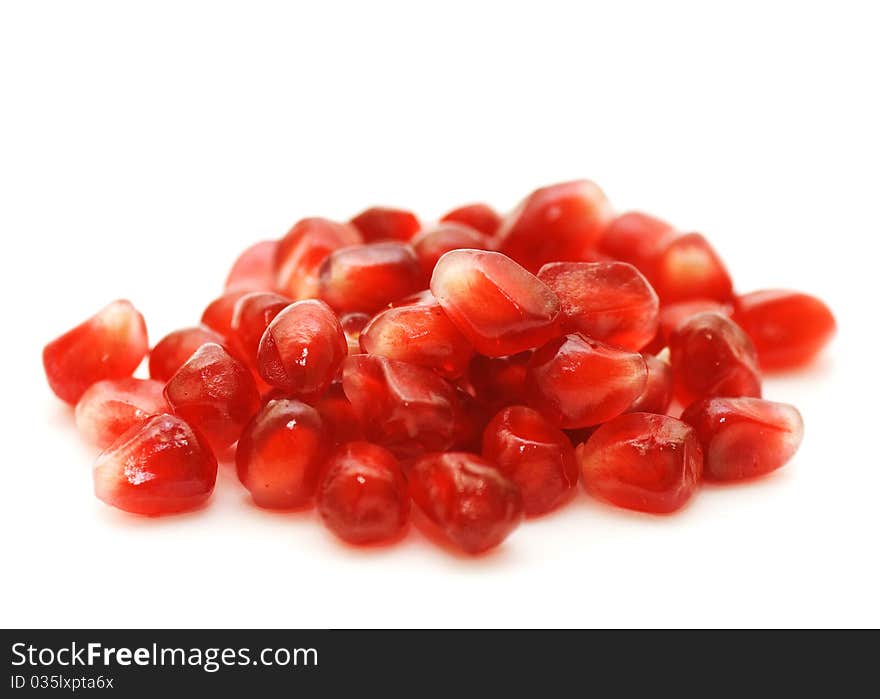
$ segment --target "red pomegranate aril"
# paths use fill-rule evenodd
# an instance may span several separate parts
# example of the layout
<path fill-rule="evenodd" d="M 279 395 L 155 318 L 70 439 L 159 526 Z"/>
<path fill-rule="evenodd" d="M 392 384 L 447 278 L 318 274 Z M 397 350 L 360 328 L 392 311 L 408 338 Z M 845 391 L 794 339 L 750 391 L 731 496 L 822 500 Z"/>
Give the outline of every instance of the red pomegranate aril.
<path fill-rule="evenodd" d="M 474 203 L 476 204 L 465 205 L 452 210 L 441 217 L 441 222 L 448 222 L 464 224 L 490 237 L 495 237 L 503 218 L 491 207 L 484 203 Z"/>
<path fill-rule="evenodd" d="M 406 459 L 428 452 L 448 450 L 455 442 L 461 417 L 460 404 L 454 388 L 431 370 L 401 361 L 363 354 L 348 357 L 343 366 L 343 388 L 346 395 L 364 427 L 368 439 L 388 448 L 399 458 Z"/>
<path fill-rule="evenodd" d="M 372 317 L 370 314 L 357 312 L 343 314 L 339 318 L 340 324 L 344 332 L 348 349 L 348 354 L 358 354 L 361 352 L 360 345 L 360 336 L 362 331 L 370 321 Z"/>
<path fill-rule="evenodd" d="M 128 377 L 122 379 L 102 380 L 88 388 L 76 405 L 75 416 L 77 429 L 85 439 L 103 449 L 109 446 L 122 434 L 133 426 L 142 422 L 151 415 L 167 412 L 168 407 L 163 396 L 164 383 L 158 381 Z"/>
<path fill-rule="evenodd" d="M 643 392 L 647 379 L 646 363 L 641 355 L 609 346 L 579 334 L 569 334 L 548 343 L 536 351 L 530 360 L 526 383 L 529 404 L 558 426 L 567 429 L 586 427 L 604 422 L 624 412 Z"/>
<path fill-rule="evenodd" d="M 409 520 L 410 502 L 407 483 L 396 458 L 387 450 L 377 445 L 362 441 L 349 443 L 337 448 L 328 460 L 317 490 L 316 505 L 323 522 L 332 532 L 345 541 L 358 545 L 364 545 L 390 541 L 398 537 L 404 530 Z"/>
<path fill-rule="evenodd" d="M 761 476 L 784 466 L 798 449 L 803 437 L 803 421 L 797 409 L 791 405 L 747 397 L 733 398 L 718 397 L 706 399 L 692 404 L 683 413 L 681 419 L 693 427 L 701 443 L 704 456 L 703 477 L 708 480 L 729 481 Z"/>
<path fill-rule="evenodd" d="M 242 297 L 250 292 L 243 289 L 236 289 L 225 293 L 211 302 L 205 309 L 201 317 L 201 324 L 215 331 L 228 341 L 232 335 L 232 320 L 236 304 Z"/>
<path fill-rule="evenodd" d="M 215 453 L 219 453 L 237 440 L 243 428 L 259 408 L 260 397 L 249 369 L 218 344 L 209 343 L 201 346 L 174 375 L 165 386 L 164 395 L 173 412 L 187 421 L 207 439 Z"/>
<path fill-rule="evenodd" d="M 352 441 L 362 441 L 364 437 L 364 431 L 359 418 L 343 390 L 341 382 L 334 382 L 322 396 L 314 402 L 313 406 L 320 414 L 331 442 L 336 445 Z"/>
<path fill-rule="evenodd" d="M 662 303 L 666 304 L 697 299 L 708 299 L 727 303 L 733 299 L 733 288 L 730 276 L 719 256 L 704 237 L 696 232 L 675 237 L 661 248 L 650 273 L 650 280 Z"/>
<path fill-rule="evenodd" d="M 150 417 L 126 431 L 106 450 L 98 457 L 93 474 L 95 495 L 107 504 L 128 512 L 152 516 L 179 512 L 194 509 L 206 502 L 213 491 L 217 473 L 217 462 L 207 442 L 186 422 L 180 417 L 164 413 Z"/>
<path fill-rule="evenodd" d="M 365 353 L 405 361 L 431 369 L 447 378 L 456 378 L 464 373 L 473 354 L 473 350 L 469 342 L 449 319 L 439 304 L 418 304 L 387 309 L 375 316 L 360 334 L 360 346 Z"/>
<path fill-rule="evenodd" d="M 351 219 L 350 223 L 359 230 L 365 242 L 374 242 L 387 240 L 408 241 L 420 230 L 421 225 L 417 217 L 411 212 L 406 210 L 386 207 L 371 207 Z"/>
<path fill-rule="evenodd" d="M 645 386 L 641 394 L 629 408 L 626 412 L 640 412 L 665 414 L 669 408 L 673 397 L 673 378 L 671 366 L 665 361 L 653 355 L 642 353 L 646 363 L 647 375 Z"/>
<path fill-rule="evenodd" d="M 496 252 L 473 250 L 456 250 L 447 253 L 437 262 L 431 281 L 431 291 L 448 316 L 480 354 L 495 357 L 516 354 L 543 344 L 559 334 L 560 302 L 552 290 L 535 276 L 506 256 Z"/>
<path fill-rule="evenodd" d="M 255 292 L 247 294 L 238 300 L 234 310 L 231 325 L 232 335 L 230 339 L 237 351 L 237 354 L 251 366 L 256 368 L 256 360 L 260 342 L 266 329 L 275 317 L 292 302 L 289 298 L 270 292 Z"/>
<path fill-rule="evenodd" d="M 266 292 L 274 290 L 275 282 L 275 270 L 274 265 L 278 243 L 274 240 L 265 240 L 254 244 L 241 253 L 233 265 L 227 277 L 225 284 L 225 290 L 262 291 Z"/>
<path fill-rule="evenodd" d="M 672 332 L 669 342 L 670 356 L 676 397 L 685 405 L 699 399 L 716 396 L 761 396 L 761 379 L 754 346 L 744 331 L 726 316 L 715 312 L 703 312 L 691 317 Z"/>
<path fill-rule="evenodd" d="M 173 331 L 160 340 L 149 353 L 149 371 L 151 378 L 163 382 L 167 382 L 195 351 L 204 344 L 211 343 L 224 345 L 228 340 L 207 326 L 194 326 Z"/>
<path fill-rule="evenodd" d="M 586 179 L 541 188 L 532 193 L 502 223 L 497 234 L 498 249 L 531 271 L 536 272 L 546 263 L 557 261 L 580 261 L 591 258 L 599 239 L 611 216 L 610 204 L 598 186 Z"/>
<path fill-rule="evenodd" d="M 562 311 L 561 322 L 563 332 L 579 332 L 602 342 L 634 351 L 641 350 L 655 335 L 657 330 L 659 302 L 656 293 L 642 274 L 632 265 L 622 262 L 560 262 L 543 265 L 537 276 L 559 297 Z"/>
<path fill-rule="evenodd" d="M 703 457 L 696 431 L 685 423 L 667 416 L 647 413 L 628 413 L 603 424 L 576 451 L 584 487 L 591 495 L 623 508 L 658 514 L 670 513 L 680 508 L 690 499 L 700 480 L 703 469 Z"/>
<path fill-rule="evenodd" d="M 671 333 L 691 317 L 702 312 L 713 311 L 729 317 L 733 315 L 733 305 L 705 299 L 690 300 L 661 306 L 659 314 L 659 325 L 657 334 L 652 342 L 643 350 L 655 354 L 667 346 Z"/>
<path fill-rule="evenodd" d="M 522 496 L 517 485 L 504 476 L 496 466 L 480 456 L 464 452 L 452 452 L 443 454 L 432 454 L 419 459 L 408 472 L 410 492 L 413 502 L 444 537 L 468 554 L 479 554 L 497 546 L 521 523 L 523 516 Z"/>
<path fill-rule="evenodd" d="M 445 253 L 458 249 L 473 249 L 486 250 L 491 249 L 492 245 L 491 241 L 487 236 L 473 228 L 462 224 L 448 223 L 436 225 L 421 231 L 411 242 L 426 277 L 430 277 L 437 262 Z"/>
<path fill-rule="evenodd" d="M 486 357 L 482 355 L 475 355 L 471 361 L 468 372 L 468 377 L 479 400 L 494 406 L 496 410 L 509 405 L 525 403 L 526 399 L 526 379 L 529 362 L 532 356 L 531 350 L 504 357 Z"/>
<path fill-rule="evenodd" d="M 578 468 L 573 449 L 568 437 L 536 411 L 524 406 L 509 406 L 498 413 L 487 426 L 483 435 L 482 455 L 518 486 L 522 495 L 525 516 L 535 516 L 551 511 L 566 501 L 572 493 L 578 478 Z"/>
<path fill-rule="evenodd" d="M 143 317 L 128 300 L 118 300 L 108 305 L 86 320 L 46 345 L 42 354 L 43 365 L 50 388 L 62 400 L 73 406 L 90 386 L 100 380 L 125 378 L 131 375 L 146 355 L 149 349 L 146 326 Z"/>
<path fill-rule="evenodd" d="M 802 366 L 813 360 L 835 334 L 836 322 L 832 312 L 820 299 L 800 292 L 783 290 L 761 290 L 737 297 L 734 319 L 752 339 L 762 368 L 772 370 L 790 369 Z"/>
<path fill-rule="evenodd" d="M 424 287 L 425 278 L 412 247 L 401 242 L 381 242 L 347 247 L 333 252 L 322 264 L 319 273 L 318 296 L 339 312 L 361 312 L 374 313 L 394 301 L 416 292 Z"/>
<path fill-rule="evenodd" d="M 358 229 L 351 225 L 337 222 L 322 218 L 313 217 L 304 219 L 295 224 L 278 244 L 275 259 L 276 287 L 277 291 L 295 300 L 316 297 L 318 290 L 318 273 L 323 262 L 332 252 L 343 247 L 362 243 L 363 239 Z"/>
<path fill-rule="evenodd" d="M 260 374 L 267 383 L 283 390 L 290 396 L 309 401 L 321 395 L 329 386 L 337 374 L 348 350 L 345 334 L 335 314 L 324 302 L 309 298 L 290 305 L 280 312 L 268 326 L 260 342 L 257 357 L 257 362 Z"/>
<path fill-rule="evenodd" d="M 326 430 L 319 413 L 309 405 L 293 399 L 277 399 L 267 402 L 243 430 L 236 451 L 236 466 L 239 479 L 251 494 L 254 501 L 260 507 L 272 509 L 289 509 L 302 508 L 312 503 L 329 446 Z"/>
<path fill-rule="evenodd" d="M 627 212 L 613 219 L 603 233 L 599 243 L 599 251 L 611 258 L 632 264 L 650 279 L 659 252 L 665 244 L 675 237 L 676 232 L 671 225 L 657 218 L 641 212 Z"/>

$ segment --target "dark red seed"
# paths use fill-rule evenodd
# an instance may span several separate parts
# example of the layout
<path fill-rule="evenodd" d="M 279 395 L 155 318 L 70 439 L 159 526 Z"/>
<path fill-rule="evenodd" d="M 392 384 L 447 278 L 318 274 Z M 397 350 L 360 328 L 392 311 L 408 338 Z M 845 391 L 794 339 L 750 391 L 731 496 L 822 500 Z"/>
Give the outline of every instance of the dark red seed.
<path fill-rule="evenodd" d="M 441 222 L 451 222 L 464 224 L 490 237 L 495 236 L 502 222 L 501 216 L 491 207 L 483 203 L 475 203 L 454 209 L 440 218 Z"/>
<path fill-rule="evenodd" d="M 418 219 L 412 212 L 400 209 L 384 207 L 374 207 L 361 212 L 349 222 L 358 229 L 362 235 L 365 242 L 374 242 L 388 240 L 408 241 L 420 230 L 421 225 Z"/>

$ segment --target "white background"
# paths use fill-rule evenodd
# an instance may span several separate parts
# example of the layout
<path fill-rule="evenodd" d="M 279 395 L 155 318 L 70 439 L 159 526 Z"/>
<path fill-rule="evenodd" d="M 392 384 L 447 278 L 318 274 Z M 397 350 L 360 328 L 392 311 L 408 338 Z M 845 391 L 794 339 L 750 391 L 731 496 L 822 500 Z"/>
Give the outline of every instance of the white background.
<path fill-rule="evenodd" d="M 2 280 L 3 347 L 0 622 L 5 626 L 878 626 L 880 464 L 876 445 L 878 430 L 877 242 L 880 168 L 877 19 L 870 3 L 476 3 L 237 3 L 3 2 L 0 18 L 0 230 L 4 245 Z M 615 510 L 580 496 L 565 510 L 520 528 L 497 553 L 476 560 L 453 558 L 414 533 L 397 548 L 363 551 L 343 547 L 309 515 L 276 515 L 254 508 L 228 468 L 223 469 L 212 506 L 194 514 L 150 520 L 115 512 L 92 497 L 90 470 L 95 451 L 79 442 L 69 412 L 47 389 L 39 360 L 42 345 L 116 297 L 129 297 L 146 315 L 152 339 L 197 320 L 238 251 L 256 239 L 278 236 L 305 214 L 346 218 L 374 202 L 412 207 L 427 220 L 460 203 L 484 199 L 505 210 L 535 186 L 576 177 L 597 179 L 619 209 L 641 208 L 708 235 L 729 264 L 739 290 L 776 286 L 804 289 L 826 298 L 839 317 L 839 337 L 813 369 L 766 382 L 766 396 L 797 403 L 806 419 L 806 440 L 793 462 L 780 473 L 750 485 L 705 488 L 684 512 L 664 519 Z"/>

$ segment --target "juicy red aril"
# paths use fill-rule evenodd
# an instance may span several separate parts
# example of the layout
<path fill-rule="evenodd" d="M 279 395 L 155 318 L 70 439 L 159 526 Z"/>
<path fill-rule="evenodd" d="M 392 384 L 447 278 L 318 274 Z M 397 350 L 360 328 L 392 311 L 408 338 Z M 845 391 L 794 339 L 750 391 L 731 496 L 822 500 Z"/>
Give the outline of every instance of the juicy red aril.
<path fill-rule="evenodd" d="M 413 502 L 445 537 L 458 547 L 470 554 L 480 553 L 499 545 L 521 522 L 523 515 L 522 498 L 518 487 L 487 460 L 477 455 L 463 452 L 451 452 L 444 454 L 434 454 L 426 456 L 416 462 L 408 473 L 410 492 Z"/>
<path fill-rule="evenodd" d="M 319 274 L 318 296 L 339 312 L 359 311 L 372 313 L 394 301 L 424 288 L 424 275 L 412 247 L 401 242 L 380 242 L 343 248 L 331 254 L 322 264 Z"/>
<path fill-rule="evenodd" d="M 231 355 L 220 345 L 209 343 L 200 347 L 174 375 L 166 384 L 164 395 L 171 409 L 204 435 L 217 454 L 237 440 L 244 426 L 258 410 L 260 399 L 252 374 L 245 365 Z"/>
<path fill-rule="evenodd" d="M 693 427 L 702 445 L 704 457 L 704 478 L 719 481 L 728 481 L 764 475 L 783 466 L 797 451 L 803 436 L 803 423 L 800 413 L 793 406 L 750 397 L 728 398 L 705 399 L 689 406 L 680 418 Z"/>
<path fill-rule="evenodd" d="M 676 329 L 670 336 L 669 347 L 676 396 L 685 406 L 698 399 L 715 396 L 761 396 L 761 380 L 754 346 L 743 330 L 727 317 L 716 312 L 704 312 L 691 317 Z"/>
<path fill-rule="evenodd" d="M 498 249 L 528 269 L 535 272 L 547 262 L 591 260 L 595 247 L 611 215 L 610 205 L 602 191 L 592 181 L 580 180 L 541 188 L 529 195 L 502 223 L 497 233 Z"/>
<path fill-rule="evenodd" d="M 526 400 L 526 379 L 528 364 L 532 356 L 532 351 L 525 351 L 512 356 L 491 358 L 476 354 L 469 365 L 468 376 L 479 400 L 499 408 L 514 404 L 523 404 Z"/>
<path fill-rule="evenodd" d="M 319 413 L 312 407 L 296 400 L 278 399 L 267 402 L 245 428 L 238 443 L 235 457 L 239 480 L 250 492 L 255 503 L 261 507 L 273 509 L 302 508 L 312 502 L 328 447 L 327 434 Z"/>
<path fill-rule="evenodd" d="M 659 301 L 656 294 L 642 274 L 630 264 L 621 262 L 558 262 L 544 265 L 537 275 L 559 298 L 562 310 L 561 323 L 564 332 L 579 332 L 592 338 L 612 345 L 635 351 L 642 349 L 654 336 L 657 330 Z"/>
<path fill-rule="evenodd" d="M 125 378 L 131 375 L 146 355 L 149 347 L 145 322 L 142 316 L 129 301 L 120 300 L 109 304 L 87 320 L 55 339 L 44 347 L 42 355 L 44 369 L 50 387 L 60 399 L 73 406 L 90 386 L 100 380 Z"/>
<path fill-rule="evenodd" d="M 642 355 L 646 363 L 647 373 L 646 383 L 642 392 L 626 412 L 641 412 L 665 414 L 669 408 L 673 395 L 673 379 L 671 366 L 666 362 L 653 355 L 643 353 Z"/>
<path fill-rule="evenodd" d="M 685 423 L 667 416 L 647 413 L 630 413 L 618 417 L 599 427 L 577 451 L 584 487 L 590 494 L 620 507 L 652 513 L 669 513 L 682 507 L 696 490 L 703 468 L 703 457 L 696 431 Z"/>
<path fill-rule="evenodd" d="M 618 216 L 611 221 L 599 240 L 599 251 L 610 257 L 636 266 L 642 273 L 651 278 L 659 250 L 676 235 L 674 228 L 666 222 L 652 216 L 639 212 L 629 212 Z"/>
<path fill-rule="evenodd" d="M 511 406 L 505 408 L 492 419 L 484 431 L 482 455 L 518 486 L 521 492 L 525 515 L 530 516 L 543 514 L 559 506 L 568 498 L 577 482 L 578 468 L 573 449 L 568 437 L 536 411 L 524 406 Z"/>
<path fill-rule="evenodd" d="M 207 501 L 214 488 L 217 472 L 217 462 L 207 442 L 182 418 L 167 414 L 158 414 L 129 429 L 98 457 L 93 473 L 95 494 L 101 501 L 128 512 L 146 515 L 161 515 L 193 509 Z"/>
<path fill-rule="evenodd" d="M 85 439 L 103 449 L 109 446 L 124 432 L 154 414 L 166 412 L 168 408 L 163 395 L 164 384 L 154 380 L 130 378 L 104 380 L 93 384 L 81 397 L 75 408 L 75 417 L 77 429 Z"/>
<path fill-rule="evenodd" d="M 604 422 L 624 412 L 643 392 L 647 378 L 646 362 L 641 355 L 609 346 L 578 334 L 570 334 L 551 342 L 536 351 L 530 360 L 526 384 L 529 404 L 557 425 L 567 429 L 586 427 Z"/>
<path fill-rule="evenodd" d="M 653 341 L 643 349 L 652 353 L 658 352 L 667 345 L 671 333 L 691 317 L 702 312 L 713 311 L 729 317 L 733 314 L 733 309 L 732 305 L 704 299 L 690 300 L 661 306 L 659 314 L 659 325 L 657 334 Z"/>
<path fill-rule="evenodd" d="M 496 252 L 472 250 L 456 250 L 445 254 L 437 263 L 431 281 L 431 291 L 443 309 L 479 353 L 495 357 L 515 354 L 542 344 L 559 334 L 560 302 L 554 293 L 540 280 L 508 257 Z"/>
<path fill-rule="evenodd" d="M 278 242 L 273 240 L 265 240 L 257 243 L 247 248 L 236 260 L 227 277 L 225 284 L 225 290 L 264 291 L 273 291 L 275 284 L 275 271 L 274 266 Z"/>
<path fill-rule="evenodd" d="M 406 480 L 394 455 L 382 447 L 366 442 L 352 442 L 339 447 L 328 460 L 317 491 L 316 502 L 318 511 L 326 526 L 342 539 L 350 543 L 361 545 L 390 541 L 401 534 L 409 520 L 410 499 Z"/>
<path fill-rule="evenodd" d="M 276 316 L 266 329 L 259 346 L 257 361 L 260 374 L 267 383 L 284 391 L 289 395 L 309 401 L 321 395 L 335 378 L 348 351 L 345 335 L 336 316 L 328 306 L 321 301 L 310 299 L 297 302 L 287 307 Z"/>
<path fill-rule="evenodd" d="M 160 340 L 149 353 L 149 371 L 151 378 L 163 382 L 167 382 L 195 351 L 205 343 L 226 344 L 226 339 L 214 330 L 205 326 L 196 326 L 173 331 Z"/>
<path fill-rule="evenodd" d="M 752 339 L 762 368 L 774 370 L 798 367 L 810 362 L 832 338 L 836 330 L 836 322 L 830 309 L 819 299 L 799 292 L 780 290 L 762 290 L 737 297 L 734 318 Z"/>
<path fill-rule="evenodd" d="M 448 378 L 456 378 L 464 373 L 473 354 L 473 350 L 469 342 L 449 319 L 439 304 L 418 304 L 387 309 L 375 316 L 360 334 L 360 346 L 365 353 L 405 361 L 432 369 Z"/>
<path fill-rule="evenodd" d="M 357 312 L 343 314 L 339 318 L 340 324 L 343 330 L 348 348 L 348 354 L 357 354 L 361 352 L 360 345 L 360 334 L 372 318 L 369 314 Z"/>
<path fill-rule="evenodd" d="M 276 251 L 275 259 L 276 289 L 281 293 L 295 300 L 299 300 L 317 296 L 319 268 L 324 261 L 333 251 L 343 247 L 364 242 L 360 233 L 353 225 L 335 222 L 327 219 L 314 217 L 304 219 L 295 224 L 279 242 Z"/>
<path fill-rule="evenodd" d="M 432 451 L 442 451 L 452 446 L 458 436 L 457 427 L 460 417 L 460 405 L 454 388 L 431 370 L 404 362 L 371 355 L 355 355 L 347 358 L 343 366 L 343 389 L 364 427 L 368 439 L 388 448 L 400 458 L 408 458 Z"/>
<path fill-rule="evenodd" d="M 491 207 L 484 203 L 476 203 L 455 208 L 441 217 L 441 222 L 450 222 L 464 224 L 490 237 L 496 234 L 502 222 L 501 216 Z"/>
<path fill-rule="evenodd" d="M 362 235 L 365 242 L 373 242 L 387 240 L 409 241 L 420 229 L 421 225 L 418 219 L 412 212 L 400 209 L 384 207 L 374 207 L 361 212 L 349 222 L 358 229 Z"/>
<path fill-rule="evenodd" d="M 255 368 L 257 354 L 261 340 L 266 329 L 274 318 L 292 302 L 289 298 L 270 292 L 257 292 L 247 294 L 239 299 L 235 306 L 231 324 L 231 335 L 230 340 L 240 357 Z"/>
<path fill-rule="evenodd" d="M 333 444 L 339 444 L 351 441 L 360 441 L 364 439 L 364 431 L 359 418 L 344 392 L 340 382 L 334 382 L 324 394 L 314 402 L 313 406 L 320 414 L 330 440 Z"/>
<path fill-rule="evenodd" d="M 430 277 L 437 262 L 445 253 L 458 249 L 473 249 L 486 250 L 491 248 L 491 242 L 489 238 L 475 229 L 465 225 L 453 223 L 445 223 L 426 229 L 419 233 L 411 242 L 426 277 Z"/>
<path fill-rule="evenodd" d="M 732 300 L 733 292 L 731 278 L 719 256 L 702 235 L 695 233 L 674 237 L 662 247 L 653 263 L 649 278 L 663 304 L 696 299 L 707 299 L 725 302 Z"/>
<path fill-rule="evenodd" d="M 239 299 L 251 292 L 241 289 L 236 289 L 227 292 L 214 300 L 206 307 L 201 317 L 201 324 L 215 331 L 228 340 L 232 335 L 232 321 L 235 307 Z"/>

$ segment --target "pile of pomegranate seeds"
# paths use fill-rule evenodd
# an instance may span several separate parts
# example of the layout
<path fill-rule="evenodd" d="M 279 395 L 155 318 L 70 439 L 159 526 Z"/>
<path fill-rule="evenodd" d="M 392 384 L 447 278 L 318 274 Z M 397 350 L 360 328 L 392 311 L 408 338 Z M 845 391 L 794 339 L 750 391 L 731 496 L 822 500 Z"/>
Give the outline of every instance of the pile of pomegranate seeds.
<path fill-rule="evenodd" d="M 211 497 L 220 461 L 234 457 L 239 479 L 258 507 L 281 510 L 315 507 L 329 530 L 346 542 L 362 545 L 400 541 L 412 517 L 429 537 L 474 555 L 499 545 L 522 521 L 554 510 L 571 501 L 579 479 L 588 494 L 616 506 L 651 513 L 670 513 L 685 505 L 703 481 L 726 482 L 761 476 L 782 467 L 798 449 L 804 431 L 795 407 L 762 399 L 762 372 L 798 368 L 810 363 L 834 335 L 836 321 L 824 302 L 796 291 L 764 290 L 738 295 L 721 258 L 700 233 L 681 233 L 657 218 L 636 212 L 615 215 L 601 189 L 587 180 L 537 189 L 506 217 L 484 204 L 462 205 L 427 226 L 408 210 L 370 207 L 346 223 L 316 217 L 300 220 L 278 241 L 259 241 L 244 251 L 228 273 L 225 292 L 205 308 L 198 325 L 173 331 L 149 349 L 143 316 L 127 301 L 116 301 L 44 347 L 43 361 L 50 388 L 75 409 L 77 429 L 102 450 L 93 473 L 96 496 L 127 512 L 158 516 L 200 507 Z M 150 379 L 132 378 L 147 355 Z"/>

